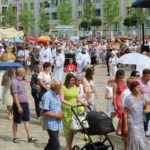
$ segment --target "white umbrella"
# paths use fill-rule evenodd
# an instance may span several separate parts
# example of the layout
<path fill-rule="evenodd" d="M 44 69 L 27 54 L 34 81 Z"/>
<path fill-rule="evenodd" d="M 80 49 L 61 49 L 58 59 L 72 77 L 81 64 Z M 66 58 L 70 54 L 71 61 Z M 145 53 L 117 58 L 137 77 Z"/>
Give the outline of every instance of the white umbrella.
<path fill-rule="evenodd" d="M 120 57 L 117 62 L 123 64 L 139 65 L 150 65 L 150 58 L 144 55 L 137 53 L 128 53 L 130 54 L 126 54 Z"/>

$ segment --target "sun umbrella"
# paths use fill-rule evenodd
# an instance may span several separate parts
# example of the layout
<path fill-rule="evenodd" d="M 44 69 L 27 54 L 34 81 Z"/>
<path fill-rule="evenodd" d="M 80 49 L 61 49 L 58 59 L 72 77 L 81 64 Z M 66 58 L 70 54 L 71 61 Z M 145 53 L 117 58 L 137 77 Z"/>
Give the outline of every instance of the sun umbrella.
<path fill-rule="evenodd" d="M 129 39 L 131 38 L 125 35 L 121 35 L 119 36 L 115 36 L 116 39 Z"/>
<path fill-rule="evenodd" d="M 39 43 L 43 43 L 50 42 L 52 40 L 47 36 L 42 36 L 35 38 L 35 41 Z"/>
<path fill-rule="evenodd" d="M 25 38 L 31 40 L 35 40 L 35 37 L 32 35 L 29 34 L 25 36 Z"/>
<path fill-rule="evenodd" d="M 24 41 L 18 37 L 15 38 L 12 38 L 7 41 L 14 43 L 20 43 Z"/>
<path fill-rule="evenodd" d="M 132 3 L 132 7 L 137 7 L 146 8 L 150 8 L 150 0 L 137 0 Z"/>
<path fill-rule="evenodd" d="M 47 36 L 41 36 L 37 38 L 40 40 L 46 40 L 50 42 L 52 40 Z"/>
<path fill-rule="evenodd" d="M 149 65 L 150 63 L 150 58 L 144 55 L 137 53 L 128 53 L 130 54 L 126 54 L 119 58 L 117 62 L 123 64 L 140 65 Z"/>
<path fill-rule="evenodd" d="M 132 7 L 139 8 L 150 8 L 150 0 L 137 0 L 132 3 Z M 143 47 L 145 45 L 144 36 L 145 36 L 144 31 L 145 33 L 144 28 L 144 24 L 142 24 L 142 37 Z"/>
<path fill-rule="evenodd" d="M 7 70 L 9 68 L 16 68 L 14 69 L 18 68 L 22 68 L 24 66 L 22 64 L 13 62 L 1 62 L 0 65 L 0 70 Z"/>

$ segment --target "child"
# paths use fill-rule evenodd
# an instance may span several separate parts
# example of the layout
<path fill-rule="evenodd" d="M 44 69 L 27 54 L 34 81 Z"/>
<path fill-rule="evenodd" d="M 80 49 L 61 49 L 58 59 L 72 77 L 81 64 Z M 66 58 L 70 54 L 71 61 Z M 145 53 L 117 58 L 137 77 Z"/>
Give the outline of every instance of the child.
<path fill-rule="evenodd" d="M 111 114 L 111 115 L 112 120 L 115 116 L 115 112 L 113 104 L 112 105 L 113 99 L 113 90 L 114 78 L 113 77 L 109 77 L 108 82 L 108 84 L 105 91 L 105 99 L 107 99 L 107 112 Z"/>
<path fill-rule="evenodd" d="M 69 73 L 73 73 L 78 71 L 77 68 L 73 63 L 73 59 L 71 57 L 69 60 L 69 63 L 66 67 L 64 71 L 64 72 Z"/>

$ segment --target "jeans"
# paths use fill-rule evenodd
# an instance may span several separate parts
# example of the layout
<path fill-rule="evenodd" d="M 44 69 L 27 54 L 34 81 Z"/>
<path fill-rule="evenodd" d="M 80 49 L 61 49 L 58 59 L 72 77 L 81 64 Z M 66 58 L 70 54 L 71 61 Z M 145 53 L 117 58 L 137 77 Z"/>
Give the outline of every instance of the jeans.
<path fill-rule="evenodd" d="M 60 150 L 59 134 L 59 131 L 57 131 L 47 130 L 49 137 L 48 143 L 45 148 L 44 150 Z"/>

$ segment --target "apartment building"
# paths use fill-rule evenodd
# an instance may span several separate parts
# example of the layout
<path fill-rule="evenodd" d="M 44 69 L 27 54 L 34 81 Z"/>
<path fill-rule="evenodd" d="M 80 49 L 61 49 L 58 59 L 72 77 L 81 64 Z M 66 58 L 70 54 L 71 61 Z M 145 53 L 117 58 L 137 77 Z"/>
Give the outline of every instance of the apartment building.
<path fill-rule="evenodd" d="M 18 14 L 17 12 L 18 16 L 20 11 L 23 7 L 25 7 L 31 11 L 34 16 L 35 20 L 35 22 L 32 26 L 30 30 L 30 32 L 31 32 L 37 35 L 40 33 L 40 29 L 38 24 L 40 17 L 39 11 L 41 7 L 45 8 L 46 14 L 49 15 L 50 18 L 49 23 L 51 25 L 58 25 L 57 12 L 57 7 L 61 4 L 63 0 L 12 0 L 10 1 L 14 1 L 17 5 L 18 9 L 17 10 Z M 114 32 L 117 33 L 122 33 L 126 32 L 126 27 L 124 27 L 123 22 L 124 18 L 129 14 L 130 14 L 131 9 L 131 5 L 134 0 L 120 0 L 119 9 L 119 13 L 122 18 L 122 20 L 118 23 L 114 25 Z M 84 0 L 68 0 L 68 3 L 70 3 L 72 7 L 72 18 L 73 22 L 72 23 L 73 25 L 77 25 L 80 24 L 81 21 L 83 16 L 83 6 Z M 95 13 L 96 17 L 99 17 L 103 22 L 103 4 L 105 0 L 91 0 L 91 1 L 95 6 L 96 10 Z M 1 7 L 0 9 L 1 9 L 0 11 L 5 11 L 5 4 L 2 9 Z M 104 27 L 100 29 L 104 30 L 102 31 L 106 31 L 108 30 Z M 146 29 L 149 29 L 150 23 L 146 27 Z M 17 18 L 18 22 L 18 29 L 20 25 L 19 22 L 19 21 Z M 10 0 L 2 0 L 0 0 L 5 2 Z"/>
<path fill-rule="evenodd" d="M 7 10 L 9 3 L 13 2 L 10 0 L 0 0 L 0 15 L 1 13 L 0 18 L 0 23 L 2 27 L 2 23 L 4 20 L 4 16 L 3 15 Z"/>

